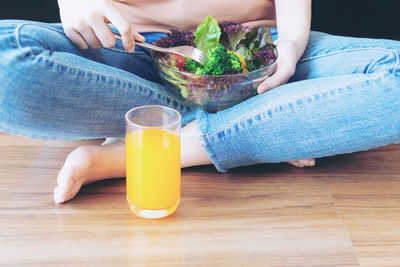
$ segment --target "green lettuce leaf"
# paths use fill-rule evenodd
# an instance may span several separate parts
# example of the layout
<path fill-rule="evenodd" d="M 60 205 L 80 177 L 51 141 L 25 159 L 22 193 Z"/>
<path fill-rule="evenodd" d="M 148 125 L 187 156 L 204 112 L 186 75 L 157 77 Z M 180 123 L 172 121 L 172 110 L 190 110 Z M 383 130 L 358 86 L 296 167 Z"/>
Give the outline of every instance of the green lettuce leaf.
<path fill-rule="evenodd" d="M 254 47 L 254 43 L 258 41 L 257 36 L 258 31 L 256 27 L 245 33 L 245 38 L 240 41 L 240 44 L 247 46 L 249 49 L 253 49 L 251 48 Z"/>
<path fill-rule="evenodd" d="M 225 33 L 222 34 L 221 37 L 220 43 L 224 45 L 227 49 L 232 51 L 236 51 L 240 42 L 244 39 L 245 39 L 246 35 L 245 29 L 241 29 L 235 33 L 228 35 Z"/>
<path fill-rule="evenodd" d="M 241 40 L 237 48 L 238 48 L 236 52 L 244 57 L 246 61 L 247 69 L 251 71 L 258 69 L 262 67 L 266 64 L 264 59 L 260 58 L 253 59 L 253 57 L 260 49 L 264 47 L 267 49 L 274 49 L 275 45 L 273 44 L 272 37 L 270 29 L 265 27 L 259 28 L 254 28 L 250 31 L 246 32 L 245 38 Z"/>
<path fill-rule="evenodd" d="M 265 60 L 261 58 L 256 58 L 249 61 L 246 61 L 246 64 L 248 71 L 253 71 L 262 68 L 264 65 L 265 67 Z"/>
<path fill-rule="evenodd" d="M 249 60 L 251 60 L 252 56 L 252 55 L 250 51 L 247 47 L 243 45 L 244 46 L 239 47 L 236 51 L 236 53 L 240 54 L 246 61 Z"/>
<path fill-rule="evenodd" d="M 260 40 L 259 47 L 263 47 L 268 45 L 273 44 L 273 42 L 271 32 L 269 28 L 262 27 L 258 32 L 258 34 L 257 39 Z"/>
<path fill-rule="evenodd" d="M 196 45 L 196 47 L 204 52 L 205 52 L 209 49 L 217 47 L 221 35 L 221 31 L 218 25 L 218 23 L 216 19 L 211 16 L 207 16 L 205 20 L 198 26 L 196 32 L 194 33 L 195 37 L 194 41 Z"/>

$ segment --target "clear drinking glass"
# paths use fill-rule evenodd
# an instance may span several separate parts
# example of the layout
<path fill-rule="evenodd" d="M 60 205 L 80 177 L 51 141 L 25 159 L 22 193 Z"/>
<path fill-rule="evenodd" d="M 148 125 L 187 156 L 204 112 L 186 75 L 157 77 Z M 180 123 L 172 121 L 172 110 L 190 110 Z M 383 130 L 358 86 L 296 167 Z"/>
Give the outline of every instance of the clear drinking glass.
<path fill-rule="evenodd" d="M 179 205 L 180 197 L 181 169 L 181 155 L 180 140 L 181 116 L 179 112 L 171 108 L 162 106 L 152 105 L 133 108 L 126 113 L 126 176 L 127 200 L 132 212 L 141 217 L 148 218 L 160 218 L 165 217 L 173 213 Z"/>

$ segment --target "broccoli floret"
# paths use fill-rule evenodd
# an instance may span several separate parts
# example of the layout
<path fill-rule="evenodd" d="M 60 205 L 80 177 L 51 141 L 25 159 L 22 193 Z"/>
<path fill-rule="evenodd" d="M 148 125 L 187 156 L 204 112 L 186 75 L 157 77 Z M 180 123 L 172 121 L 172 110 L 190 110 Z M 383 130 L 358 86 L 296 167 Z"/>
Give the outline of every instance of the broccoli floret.
<path fill-rule="evenodd" d="M 231 58 L 232 68 L 233 70 L 242 71 L 242 64 L 239 58 L 236 54 L 232 53 L 229 53 Z"/>
<path fill-rule="evenodd" d="M 209 75 L 216 75 L 229 74 L 236 73 L 241 71 L 241 65 L 240 61 L 238 57 L 232 53 L 229 53 L 227 49 L 220 44 L 216 47 L 211 49 L 206 53 L 207 63 L 204 67 L 205 73 Z"/>
<path fill-rule="evenodd" d="M 197 72 L 203 69 L 203 66 L 199 63 L 189 58 L 187 58 L 183 67 L 183 69 L 189 72 L 194 73 L 201 74 Z"/>
<path fill-rule="evenodd" d="M 230 52 L 223 46 L 220 44 L 216 47 L 208 50 L 206 54 L 206 62 L 207 62 L 204 66 L 193 60 L 187 59 L 183 68 L 183 69 L 192 73 L 203 75 L 214 75 L 233 74 L 242 72 L 241 62 L 238 57 L 234 53 Z"/>

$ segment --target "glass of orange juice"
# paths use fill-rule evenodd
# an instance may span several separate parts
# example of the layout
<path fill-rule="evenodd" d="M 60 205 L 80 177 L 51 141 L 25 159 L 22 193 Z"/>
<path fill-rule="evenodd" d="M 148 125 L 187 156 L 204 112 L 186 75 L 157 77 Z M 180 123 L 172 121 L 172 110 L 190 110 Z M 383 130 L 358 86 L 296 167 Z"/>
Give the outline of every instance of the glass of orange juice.
<path fill-rule="evenodd" d="M 171 108 L 157 105 L 135 107 L 126 113 L 126 178 L 127 200 L 132 212 L 141 217 L 148 218 L 162 218 L 171 214 L 177 209 L 180 199 L 181 167 L 180 128 L 181 130 L 181 116 L 179 112 Z"/>

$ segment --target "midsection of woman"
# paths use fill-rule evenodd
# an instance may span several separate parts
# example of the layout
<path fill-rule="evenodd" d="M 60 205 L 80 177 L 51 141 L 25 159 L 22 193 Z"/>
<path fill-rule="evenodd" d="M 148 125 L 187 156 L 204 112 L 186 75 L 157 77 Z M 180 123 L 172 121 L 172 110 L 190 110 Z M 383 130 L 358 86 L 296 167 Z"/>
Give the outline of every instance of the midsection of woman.
<path fill-rule="evenodd" d="M 127 20 L 133 25 L 138 32 L 168 32 L 171 28 L 176 29 L 185 29 L 192 30 L 196 28 L 206 16 L 210 15 L 214 17 L 219 21 L 237 21 L 245 24 L 251 27 L 260 26 L 266 26 L 271 27 L 276 26 L 275 17 L 275 8 L 274 1 L 270 0 L 242 0 L 238 1 L 226 0 L 215 1 L 215 0 L 122 0 L 116 2 Z"/>

